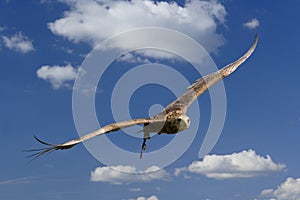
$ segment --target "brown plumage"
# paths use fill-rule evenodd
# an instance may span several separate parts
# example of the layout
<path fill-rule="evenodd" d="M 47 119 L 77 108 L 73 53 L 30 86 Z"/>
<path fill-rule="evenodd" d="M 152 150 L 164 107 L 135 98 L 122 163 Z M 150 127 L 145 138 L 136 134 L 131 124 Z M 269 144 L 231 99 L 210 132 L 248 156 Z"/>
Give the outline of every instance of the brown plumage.
<path fill-rule="evenodd" d="M 186 113 L 189 106 L 202 94 L 211 86 L 224 78 L 228 76 L 238 68 L 241 64 L 247 60 L 254 51 L 256 47 L 258 40 L 258 36 L 256 35 L 254 42 L 248 51 L 241 57 L 237 60 L 229 64 L 217 71 L 203 77 L 195 81 L 192 85 L 188 87 L 187 92 L 171 103 L 160 113 L 150 118 L 143 118 L 114 123 L 105 126 L 99 129 L 85 135 L 79 138 L 71 140 L 67 142 L 60 144 L 50 144 L 43 141 L 34 136 L 37 141 L 49 147 L 39 149 L 27 150 L 34 153 L 28 157 L 36 158 L 40 156 L 45 154 L 50 153 L 56 150 L 63 150 L 71 148 L 77 144 L 97 136 L 132 126 L 141 124 L 145 125 L 142 131 L 144 134 L 144 138 L 142 146 L 142 150 L 146 150 L 146 140 L 151 138 L 149 133 L 154 132 L 160 134 L 164 133 L 169 134 L 175 134 L 186 129 L 190 127 L 190 120 Z"/>

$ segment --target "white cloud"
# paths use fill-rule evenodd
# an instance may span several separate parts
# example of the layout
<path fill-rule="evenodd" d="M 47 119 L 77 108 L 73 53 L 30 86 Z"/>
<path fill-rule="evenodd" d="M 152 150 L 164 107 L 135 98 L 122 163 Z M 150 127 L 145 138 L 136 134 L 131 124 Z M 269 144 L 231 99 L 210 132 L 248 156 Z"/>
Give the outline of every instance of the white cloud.
<path fill-rule="evenodd" d="M 39 68 L 36 73 L 39 78 L 49 81 L 54 89 L 57 89 L 63 86 L 68 86 L 68 82 L 74 80 L 76 77 L 77 73 L 77 69 L 72 66 L 73 65 L 68 64 L 65 66 L 57 66 L 59 65 L 50 66 L 46 65 Z"/>
<path fill-rule="evenodd" d="M 258 19 L 254 18 L 250 20 L 249 21 L 244 23 L 243 26 L 249 28 L 250 29 L 254 29 L 258 27 L 259 27 L 260 24 Z"/>
<path fill-rule="evenodd" d="M 132 166 L 124 166 L 118 165 L 120 166 L 113 166 L 99 167 L 92 171 L 91 174 L 90 180 L 96 182 L 107 182 L 113 184 L 126 184 L 134 182 L 149 182 L 153 180 L 162 180 L 166 181 L 170 180 L 170 174 L 164 170 L 154 166 L 148 168 L 144 171 L 140 171 L 136 170 L 136 168 Z"/>
<path fill-rule="evenodd" d="M 143 190 L 140 188 L 130 188 L 129 191 L 134 192 L 141 192 Z"/>
<path fill-rule="evenodd" d="M 143 56 L 132 54 L 134 53 L 127 53 L 119 57 L 117 61 L 121 62 L 134 63 L 142 63 L 140 64 L 150 63 L 150 61 L 146 58 L 141 57 Z"/>
<path fill-rule="evenodd" d="M 33 46 L 32 41 L 26 36 L 19 32 L 20 33 L 17 33 L 11 37 L 3 36 L 2 37 L 3 42 L 5 46 L 9 49 L 17 51 L 23 53 L 27 53 L 31 51 L 35 50 Z"/>
<path fill-rule="evenodd" d="M 136 199 L 128 199 L 131 200 L 159 200 L 157 196 L 153 195 L 147 198 L 145 197 L 139 197 Z"/>
<path fill-rule="evenodd" d="M 252 149 L 247 151 L 243 151 L 238 153 L 234 153 L 229 155 L 209 155 L 204 157 L 203 161 L 195 161 L 187 167 L 183 168 L 179 168 L 175 170 L 175 175 L 178 176 L 181 172 L 185 172 L 185 171 L 193 173 L 202 174 L 210 178 L 220 179 L 241 178 L 248 178 L 268 174 L 268 173 L 282 170 L 287 167 L 283 164 L 278 164 L 274 163 L 269 155 L 265 157 L 258 155 Z"/>
<path fill-rule="evenodd" d="M 224 42 L 223 36 L 217 33 L 217 27 L 219 23 L 224 23 L 226 14 L 226 10 L 222 4 L 215 0 L 209 1 L 197 0 L 186 1 L 183 7 L 173 1 L 169 2 L 161 1 L 142 0 L 122 1 L 76 0 L 62 0 L 70 6 L 70 10 L 66 11 L 63 17 L 47 24 L 49 28 L 54 34 L 62 36 L 72 41 L 76 42 L 83 41 L 94 45 L 113 35 L 135 28 L 148 27 L 160 27 L 174 29 L 184 33 L 192 37 L 202 44 L 210 52 L 217 50 Z"/>
<path fill-rule="evenodd" d="M 299 200 L 300 198 L 300 178 L 295 179 L 290 177 L 288 178 L 287 178 L 285 182 L 280 185 L 275 189 L 267 189 L 262 191 L 261 193 L 261 197 L 279 200 Z"/>

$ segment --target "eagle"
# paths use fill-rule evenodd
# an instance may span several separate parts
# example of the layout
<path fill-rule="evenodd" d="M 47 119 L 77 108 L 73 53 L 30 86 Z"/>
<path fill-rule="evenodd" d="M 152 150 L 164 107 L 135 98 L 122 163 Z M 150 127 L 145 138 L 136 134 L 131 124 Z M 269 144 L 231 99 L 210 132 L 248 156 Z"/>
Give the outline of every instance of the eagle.
<path fill-rule="evenodd" d="M 147 149 L 146 143 L 150 138 L 150 133 L 165 134 L 176 134 L 189 128 L 190 126 L 190 118 L 186 114 L 187 110 L 192 103 L 209 88 L 213 85 L 231 74 L 243 63 L 249 58 L 256 48 L 258 40 L 258 35 L 256 35 L 253 43 L 246 53 L 235 61 L 225 66 L 217 71 L 202 77 L 202 78 L 196 80 L 193 84 L 188 87 L 186 92 L 167 106 L 157 115 L 147 118 L 140 118 L 119 122 L 109 124 L 83 136 L 60 144 L 53 144 L 45 142 L 34 135 L 35 140 L 48 147 L 36 149 L 26 150 L 33 153 L 27 157 L 34 159 L 45 154 L 58 150 L 70 149 L 76 145 L 92 138 L 115 131 L 136 125 L 143 125 L 143 129 L 141 131 L 144 135 L 140 154 L 140 158 L 142 158 L 142 152 Z"/>

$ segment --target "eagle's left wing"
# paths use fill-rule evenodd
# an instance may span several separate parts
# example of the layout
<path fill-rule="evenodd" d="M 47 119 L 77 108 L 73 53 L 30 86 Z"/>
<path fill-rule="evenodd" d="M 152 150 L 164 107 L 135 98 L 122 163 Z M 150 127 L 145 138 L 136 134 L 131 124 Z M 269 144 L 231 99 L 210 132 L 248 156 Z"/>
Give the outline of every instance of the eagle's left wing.
<path fill-rule="evenodd" d="M 188 91 L 166 107 L 162 112 L 162 114 L 164 113 L 168 113 L 172 111 L 177 110 L 181 111 L 181 113 L 186 113 L 188 107 L 202 94 L 210 87 L 214 84 L 226 77 L 230 75 L 233 72 L 243 63 L 249 58 L 254 51 L 256 47 L 258 41 L 258 37 L 257 34 L 253 43 L 249 49 L 245 54 L 235 61 L 227 65 L 219 70 L 215 72 L 205 76 L 195 81 L 195 83 L 188 87 Z"/>

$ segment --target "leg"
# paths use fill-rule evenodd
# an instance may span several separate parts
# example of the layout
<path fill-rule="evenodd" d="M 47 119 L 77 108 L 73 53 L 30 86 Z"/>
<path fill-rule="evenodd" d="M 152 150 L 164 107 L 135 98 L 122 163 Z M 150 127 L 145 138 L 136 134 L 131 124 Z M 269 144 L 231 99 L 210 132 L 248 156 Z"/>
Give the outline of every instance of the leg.
<path fill-rule="evenodd" d="M 146 145 L 147 138 L 144 138 L 143 141 L 142 146 L 142 150 L 146 150 L 147 146 Z"/>
<path fill-rule="evenodd" d="M 149 138 L 150 140 L 150 134 L 145 132 L 144 131 L 144 136 L 142 145 L 140 155 L 140 159 L 142 159 L 142 153 L 144 149 L 145 151 L 147 147 L 146 142 Z"/>

